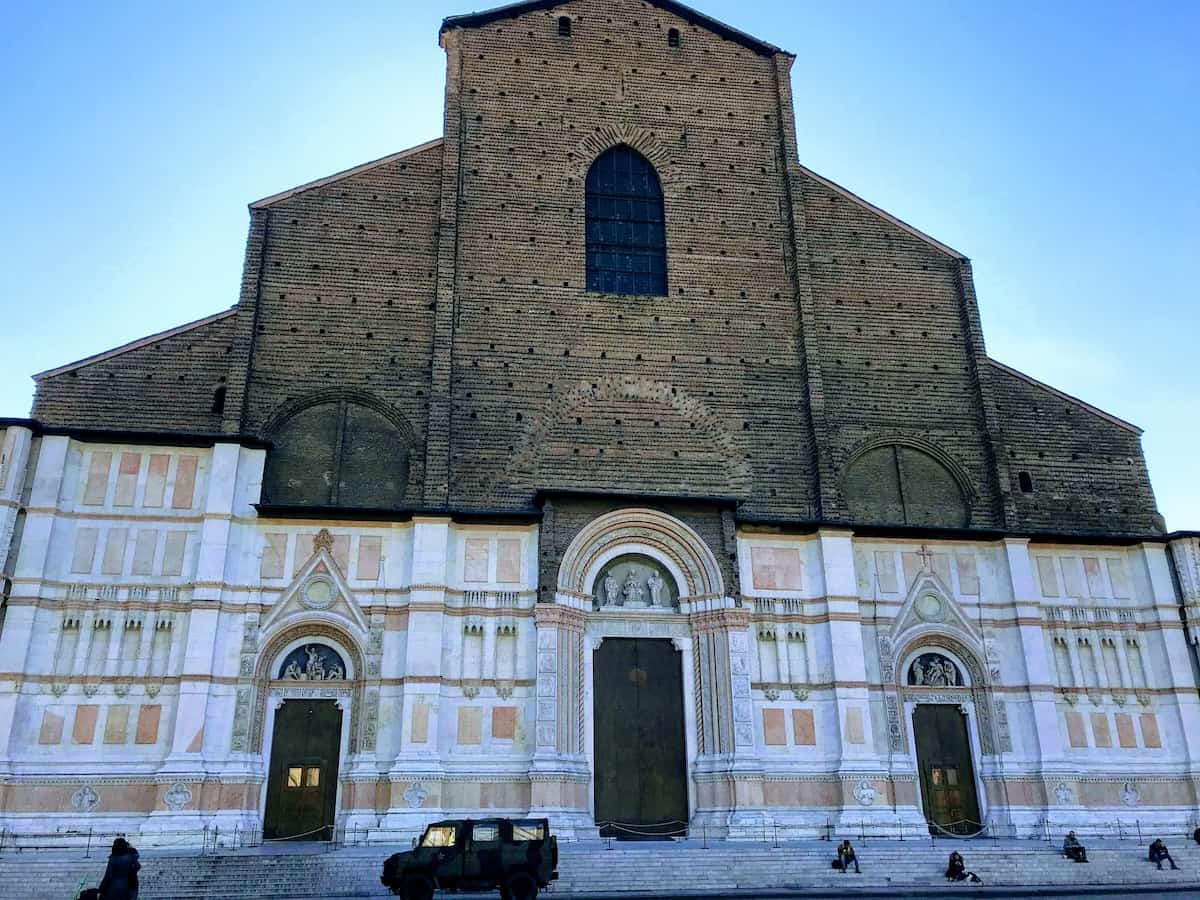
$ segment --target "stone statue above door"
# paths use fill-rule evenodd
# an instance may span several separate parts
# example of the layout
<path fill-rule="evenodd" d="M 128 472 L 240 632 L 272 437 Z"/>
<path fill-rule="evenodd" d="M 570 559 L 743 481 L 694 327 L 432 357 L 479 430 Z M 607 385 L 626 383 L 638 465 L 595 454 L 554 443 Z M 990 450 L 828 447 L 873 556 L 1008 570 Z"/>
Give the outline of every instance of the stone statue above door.
<path fill-rule="evenodd" d="M 613 609 L 678 610 L 678 588 L 671 574 L 657 561 L 647 556 L 638 554 L 627 554 L 615 558 L 606 565 L 595 581 L 594 602 L 596 610 Z"/>

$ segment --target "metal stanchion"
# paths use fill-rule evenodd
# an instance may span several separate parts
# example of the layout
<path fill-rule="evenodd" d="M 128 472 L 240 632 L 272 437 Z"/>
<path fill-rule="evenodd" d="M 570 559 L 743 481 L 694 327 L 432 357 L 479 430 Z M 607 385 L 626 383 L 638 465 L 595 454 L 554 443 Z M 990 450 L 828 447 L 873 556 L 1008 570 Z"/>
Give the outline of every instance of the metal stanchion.
<path fill-rule="evenodd" d="M 1138 844 L 1144 843 L 1140 826 L 1140 819 L 1135 819 L 1135 825 L 1137 829 L 1138 839 Z"/>
<path fill-rule="evenodd" d="M 778 827 L 777 823 L 773 823 L 774 836 L 773 849 L 779 849 L 780 847 L 778 833 Z"/>
<path fill-rule="evenodd" d="M 90 850 L 92 838 L 92 827 L 89 826 L 87 842 L 85 850 L 85 858 L 90 858 Z"/>
<path fill-rule="evenodd" d="M 703 840 L 702 848 L 707 850 L 709 848 L 707 840 L 707 828 L 706 823 L 702 823 L 702 842 Z"/>

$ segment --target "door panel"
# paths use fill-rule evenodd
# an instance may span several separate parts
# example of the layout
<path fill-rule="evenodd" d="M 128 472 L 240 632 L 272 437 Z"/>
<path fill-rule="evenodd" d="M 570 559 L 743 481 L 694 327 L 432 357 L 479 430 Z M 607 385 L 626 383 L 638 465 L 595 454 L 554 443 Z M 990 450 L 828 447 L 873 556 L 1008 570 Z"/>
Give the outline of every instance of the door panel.
<path fill-rule="evenodd" d="M 922 705 L 916 707 L 913 718 L 924 810 L 933 832 L 935 824 L 945 831 L 963 834 L 977 833 L 980 829 L 980 815 L 965 714 L 955 705 Z"/>
<path fill-rule="evenodd" d="M 300 840 L 329 840 L 334 820 L 342 714 L 333 701 L 293 701 L 286 701 L 276 713 L 274 726 L 266 810 L 264 818 L 264 838 L 294 838 Z"/>
<path fill-rule="evenodd" d="M 595 809 L 602 834 L 618 837 L 680 833 L 688 819 L 681 660 L 670 641 L 649 639 L 606 639 L 594 655 Z"/>

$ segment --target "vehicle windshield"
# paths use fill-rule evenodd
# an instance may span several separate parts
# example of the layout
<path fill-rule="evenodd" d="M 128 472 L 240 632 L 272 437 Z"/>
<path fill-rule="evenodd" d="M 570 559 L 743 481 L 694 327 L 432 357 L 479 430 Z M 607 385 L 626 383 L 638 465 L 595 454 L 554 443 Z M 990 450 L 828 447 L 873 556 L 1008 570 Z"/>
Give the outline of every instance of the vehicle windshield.
<path fill-rule="evenodd" d="M 456 827 L 449 825 L 435 825 L 428 828 L 422 838 L 420 845 L 424 847 L 450 847 L 455 845 Z"/>

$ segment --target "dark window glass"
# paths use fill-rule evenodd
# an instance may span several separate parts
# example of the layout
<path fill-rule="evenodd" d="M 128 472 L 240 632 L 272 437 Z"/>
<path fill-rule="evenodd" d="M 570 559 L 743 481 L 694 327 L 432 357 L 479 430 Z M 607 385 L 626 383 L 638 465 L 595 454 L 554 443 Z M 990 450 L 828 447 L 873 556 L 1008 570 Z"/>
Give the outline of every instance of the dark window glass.
<path fill-rule="evenodd" d="M 215 388 L 211 410 L 213 414 L 223 414 L 225 407 L 227 389 L 223 386 Z"/>
<path fill-rule="evenodd" d="M 1033 493 L 1033 483 L 1030 473 L 1026 471 L 1019 471 L 1019 484 L 1020 490 L 1024 493 Z"/>
<path fill-rule="evenodd" d="M 595 160 L 586 178 L 586 226 L 587 290 L 600 292 L 645 295 L 665 295 L 667 285 L 663 197 L 660 183 L 652 164 L 626 145 L 611 148 Z"/>
<path fill-rule="evenodd" d="M 676 48 L 680 47 L 680 33 L 678 29 L 672 28 L 668 32 L 668 43 L 669 47 Z"/>
<path fill-rule="evenodd" d="M 570 18 L 566 16 L 563 16 L 558 18 L 558 35 L 564 37 L 570 37 L 572 24 Z"/>

